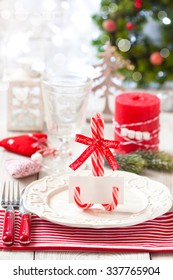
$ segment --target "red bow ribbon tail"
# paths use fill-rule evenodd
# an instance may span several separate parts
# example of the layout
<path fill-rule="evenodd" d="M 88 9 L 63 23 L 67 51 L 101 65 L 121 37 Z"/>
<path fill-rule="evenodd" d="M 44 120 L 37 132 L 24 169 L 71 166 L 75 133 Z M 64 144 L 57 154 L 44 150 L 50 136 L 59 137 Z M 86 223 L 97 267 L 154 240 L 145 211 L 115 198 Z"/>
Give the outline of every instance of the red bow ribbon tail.
<path fill-rule="evenodd" d="M 76 134 L 75 141 L 76 142 L 86 145 L 90 145 L 93 144 L 94 140 L 91 138 L 80 134 Z"/>
<path fill-rule="evenodd" d="M 34 148 L 38 148 L 37 147 L 41 149 L 42 148 L 47 147 L 47 137 L 44 137 L 44 136 L 41 138 L 39 138 L 33 135 L 30 136 L 30 137 L 35 140 L 36 140 L 36 142 L 32 144 L 33 149 Z"/>
<path fill-rule="evenodd" d="M 119 142 L 113 140 L 101 139 L 100 142 L 101 140 L 101 144 L 102 142 L 104 146 L 108 148 L 117 149 L 119 145 Z"/>
<path fill-rule="evenodd" d="M 103 152 L 105 156 L 105 157 L 109 164 L 112 170 L 117 170 L 115 169 L 119 168 L 119 166 L 114 156 L 110 150 L 108 150 L 110 149 L 104 146 L 101 146 L 100 148 Z"/>
<path fill-rule="evenodd" d="M 73 163 L 69 165 L 70 168 L 75 171 L 77 169 L 81 166 L 94 151 L 96 147 L 95 143 L 92 144 L 77 158 Z"/>
<path fill-rule="evenodd" d="M 117 148 L 119 144 L 118 142 L 111 140 L 103 140 L 105 139 L 96 140 L 89 137 L 88 137 L 78 134 L 77 133 L 75 141 L 90 146 L 72 163 L 69 167 L 74 171 L 80 167 L 94 151 L 98 150 L 104 154 L 112 169 L 112 170 L 116 170 L 119 167 L 117 162 L 111 151 L 110 152 L 109 148 L 117 149 Z"/>

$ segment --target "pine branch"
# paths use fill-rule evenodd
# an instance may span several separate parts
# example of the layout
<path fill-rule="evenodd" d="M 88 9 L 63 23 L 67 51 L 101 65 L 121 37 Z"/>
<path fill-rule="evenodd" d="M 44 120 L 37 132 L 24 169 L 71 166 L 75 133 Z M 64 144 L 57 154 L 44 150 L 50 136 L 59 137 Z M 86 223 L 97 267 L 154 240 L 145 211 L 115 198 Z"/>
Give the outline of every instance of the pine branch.
<path fill-rule="evenodd" d="M 147 168 L 160 171 L 173 171 L 173 156 L 163 151 L 144 150 L 137 150 L 136 153 L 137 154 L 141 156 L 142 156 L 143 159 L 146 160 L 147 166 Z"/>
<path fill-rule="evenodd" d="M 146 162 L 140 155 L 134 154 L 130 154 L 126 155 L 122 154 L 117 154 L 119 155 L 115 155 L 115 157 L 119 165 L 119 170 L 127 171 L 128 172 L 132 172 L 138 174 L 140 174 L 145 166 L 146 166 Z"/>
<path fill-rule="evenodd" d="M 139 174 L 143 171 L 144 168 L 150 169 L 158 171 L 173 172 L 173 156 L 163 151 L 143 150 L 138 150 L 134 152 L 127 154 L 119 154 L 115 155 L 115 157 L 119 165 L 119 170 L 122 170 Z M 107 163 L 105 165 L 109 166 Z"/>

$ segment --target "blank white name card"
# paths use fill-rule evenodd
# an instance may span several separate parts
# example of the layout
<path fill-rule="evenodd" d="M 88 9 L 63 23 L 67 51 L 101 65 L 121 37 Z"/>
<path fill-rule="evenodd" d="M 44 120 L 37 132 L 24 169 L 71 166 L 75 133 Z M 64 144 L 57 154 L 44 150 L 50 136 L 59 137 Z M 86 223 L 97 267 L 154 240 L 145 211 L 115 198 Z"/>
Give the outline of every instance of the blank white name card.
<path fill-rule="evenodd" d="M 69 203 L 74 203 L 74 188 L 77 186 L 81 187 L 80 188 L 80 196 L 82 203 L 93 203 L 98 204 L 111 203 L 112 201 L 112 187 L 115 186 L 119 188 L 119 204 L 123 204 L 124 202 L 124 178 L 122 177 L 115 177 L 93 176 L 69 176 Z"/>

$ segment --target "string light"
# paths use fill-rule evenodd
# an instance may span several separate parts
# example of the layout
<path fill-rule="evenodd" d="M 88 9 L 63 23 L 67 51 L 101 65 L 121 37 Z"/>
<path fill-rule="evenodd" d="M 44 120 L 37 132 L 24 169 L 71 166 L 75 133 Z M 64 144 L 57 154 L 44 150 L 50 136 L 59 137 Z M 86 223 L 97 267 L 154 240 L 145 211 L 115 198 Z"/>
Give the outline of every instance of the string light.
<path fill-rule="evenodd" d="M 134 72 L 132 76 L 133 80 L 137 82 L 141 80 L 142 78 L 142 74 L 139 72 Z"/>
<path fill-rule="evenodd" d="M 158 14 L 158 18 L 161 20 L 166 17 L 167 17 L 167 13 L 164 11 L 159 11 Z"/>
<path fill-rule="evenodd" d="M 118 8 L 117 4 L 113 3 L 112 2 L 109 6 L 109 9 L 110 13 L 115 13 L 118 9 Z"/>
<path fill-rule="evenodd" d="M 164 17 L 162 20 L 162 21 L 165 25 L 169 25 L 171 22 L 171 21 L 168 17 Z"/>
<path fill-rule="evenodd" d="M 131 44 L 129 40 L 125 39 L 121 39 L 121 41 L 120 39 L 118 43 L 118 47 L 122 52 L 126 52 L 130 50 L 131 46 Z"/>
<path fill-rule="evenodd" d="M 159 71 L 158 73 L 158 77 L 160 77 L 160 78 L 164 76 L 164 72 L 163 71 Z"/>
<path fill-rule="evenodd" d="M 166 48 L 163 48 L 160 52 L 161 56 L 165 58 L 166 58 L 170 55 L 170 51 Z"/>

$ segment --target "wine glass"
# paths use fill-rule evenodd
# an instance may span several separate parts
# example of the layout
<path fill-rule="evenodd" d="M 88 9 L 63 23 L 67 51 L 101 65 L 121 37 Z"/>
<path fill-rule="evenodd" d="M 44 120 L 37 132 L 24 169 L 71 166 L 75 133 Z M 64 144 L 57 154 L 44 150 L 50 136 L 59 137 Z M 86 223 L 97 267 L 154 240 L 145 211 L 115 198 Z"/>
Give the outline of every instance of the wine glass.
<path fill-rule="evenodd" d="M 74 138 L 76 133 L 80 133 L 85 120 L 89 95 L 89 90 L 90 92 L 92 82 L 90 78 L 80 74 L 72 73 L 68 73 L 64 74 L 60 74 L 54 75 L 45 74 L 42 80 L 43 98 L 45 114 L 45 119 L 49 136 L 51 140 L 51 145 L 58 150 L 58 155 L 50 158 L 46 158 L 45 167 L 51 171 L 51 172 L 68 171 L 69 165 L 72 161 L 72 157 L 70 152 L 69 145 L 70 141 Z"/>

